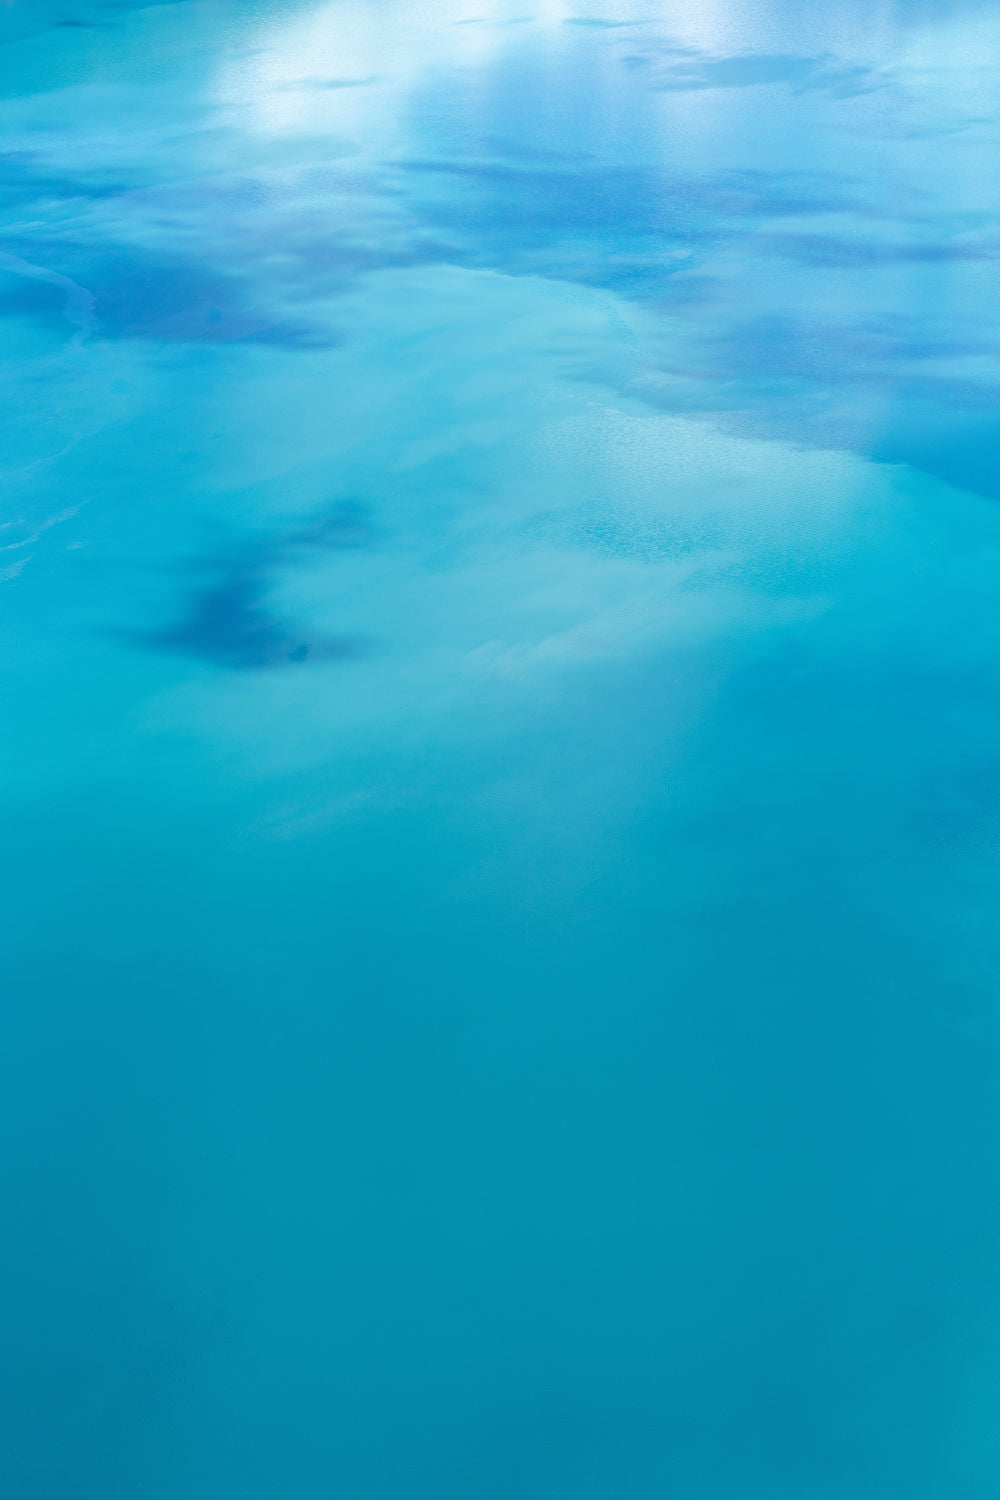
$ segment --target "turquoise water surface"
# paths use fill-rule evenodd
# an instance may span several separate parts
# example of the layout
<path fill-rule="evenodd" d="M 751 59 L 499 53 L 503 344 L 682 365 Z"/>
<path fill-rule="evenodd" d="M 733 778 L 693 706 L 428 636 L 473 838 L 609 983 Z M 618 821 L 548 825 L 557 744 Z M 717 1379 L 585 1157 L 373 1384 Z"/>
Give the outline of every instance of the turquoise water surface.
<path fill-rule="evenodd" d="M 1000 1457 L 1000 11 L 965 0 L 0 0 L 0 378 L 4 999 L 0 1052 L 2 1255 L 0 1500 L 997 1500 Z"/>

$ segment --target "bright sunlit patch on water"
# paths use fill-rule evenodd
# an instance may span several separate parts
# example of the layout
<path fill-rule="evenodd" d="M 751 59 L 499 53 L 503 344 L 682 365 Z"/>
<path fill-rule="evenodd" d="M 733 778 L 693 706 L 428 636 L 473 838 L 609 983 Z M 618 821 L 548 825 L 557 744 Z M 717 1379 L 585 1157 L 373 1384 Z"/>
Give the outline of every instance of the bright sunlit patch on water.
<path fill-rule="evenodd" d="M 498 0 L 470 7 L 469 0 L 431 0 L 421 7 L 391 0 L 374 30 L 370 8 L 360 0 L 309 7 L 295 19 L 271 18 L 262 23 L 249 53 L 225 63 L 218 88 L 220 100 L 247 108 L 246 122 L 256 130 L 275 131 L 353 128 L 363 134 L 366 146 L 383 141 L 386 129 L 406 130 L 398 115 L 408 88 L 420 70 L 485 67 L 506 42 L 510 28 L 525 25 L 536 29 L 557 26 L 566 16 L 564 0 L 549 0 L 527 16 L 514 0 Z M 374 98 L 354 93 L 378 85 Z"/>

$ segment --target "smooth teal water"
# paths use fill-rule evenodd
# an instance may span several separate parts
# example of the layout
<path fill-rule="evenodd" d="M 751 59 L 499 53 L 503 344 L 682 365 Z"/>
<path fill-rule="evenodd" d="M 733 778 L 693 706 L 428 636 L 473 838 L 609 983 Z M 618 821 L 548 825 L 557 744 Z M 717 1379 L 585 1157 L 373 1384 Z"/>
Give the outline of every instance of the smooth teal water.
<path fill-rule="evenodd" d="M 8 1 L 0 7 L 0 412 L 5 983 L 0 1055 L 2 1254 L 1 1500 L 995 1500 L 1000 1488 L 1000 1107 L 997 994 L 1000 923 L 1000 15 L 971 0 L 338 0 Z"/>

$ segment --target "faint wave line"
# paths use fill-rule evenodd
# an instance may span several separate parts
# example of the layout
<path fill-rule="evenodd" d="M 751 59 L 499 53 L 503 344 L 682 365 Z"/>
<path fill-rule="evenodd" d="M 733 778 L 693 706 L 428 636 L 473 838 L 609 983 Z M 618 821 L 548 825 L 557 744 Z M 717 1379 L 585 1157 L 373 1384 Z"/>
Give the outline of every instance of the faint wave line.
<path fill-rule="evenodd" d="M 94 295 L 65 275 L 35 264 L 9 252 L 0 251 L 0 268 L 31 279 L 46 281 L 65 291 L 64 317 L 78 329 L 71 342 L 78 343 L 93 330 L 95 301 Z"/>

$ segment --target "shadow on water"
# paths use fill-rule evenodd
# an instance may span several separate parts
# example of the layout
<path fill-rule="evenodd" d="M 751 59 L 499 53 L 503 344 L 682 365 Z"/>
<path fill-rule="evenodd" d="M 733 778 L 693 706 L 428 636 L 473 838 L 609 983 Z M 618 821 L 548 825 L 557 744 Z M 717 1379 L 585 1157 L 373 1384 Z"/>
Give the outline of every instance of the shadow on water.
<path fill-rule="evenodd" d="M 187 592 L 175 621 L 158 630 L 125 632 L 123 639 L 148 650 L 195 657 L 226 670 L 249 671 L 320 661 L 354 659 L 365 651 L 365 643 L 350 637 L 310 636 L 267 603 L 277 569 L 305 565 L 315 553 L 356 549 L 370 544 L 375 532 L 365 506 L 343 501 L 315 520 L 275 538 L 238 545 L 192 562 L 189 570 L 200 578 Z"/>

